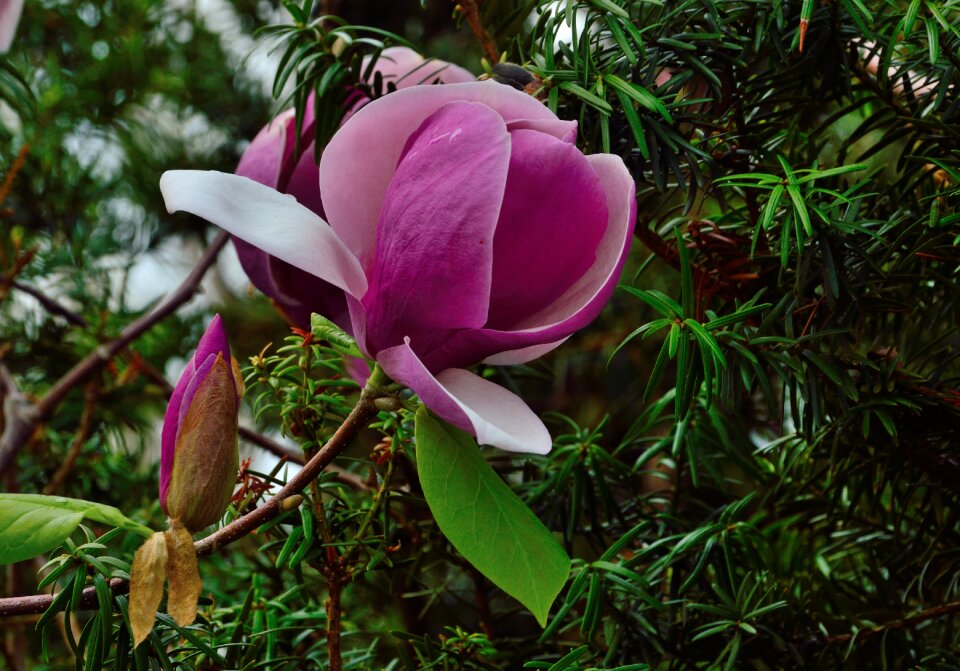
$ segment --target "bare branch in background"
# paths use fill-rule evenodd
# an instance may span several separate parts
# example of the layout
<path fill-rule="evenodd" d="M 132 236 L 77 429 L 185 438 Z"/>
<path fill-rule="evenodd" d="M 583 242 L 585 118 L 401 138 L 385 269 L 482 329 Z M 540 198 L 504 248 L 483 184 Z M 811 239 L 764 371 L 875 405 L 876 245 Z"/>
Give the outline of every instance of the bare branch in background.
<path fill-rule="evenodd" d="M 36 405 L 18 404 L 6 417 L 7 423 L 0 441 L 0 474 L 8 468 L 37 425 L 50 417 L 69 392 L 86 381 L 89 376 L 104 366 L 138 337 L 178 309 L 195 295 L 203 278 L 229 239 L 227 232 L 219 232 L 186 279 L 155 309 L 131 323 L 116 339 L 101 345 L 79 362 L 59 380 Z"/>

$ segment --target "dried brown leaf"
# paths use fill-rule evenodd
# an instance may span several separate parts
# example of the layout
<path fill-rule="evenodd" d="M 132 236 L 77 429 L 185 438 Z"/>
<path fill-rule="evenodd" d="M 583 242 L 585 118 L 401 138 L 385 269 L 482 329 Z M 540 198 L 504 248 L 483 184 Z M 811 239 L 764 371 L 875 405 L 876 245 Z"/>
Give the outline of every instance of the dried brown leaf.
<path fill-rule="evenodd" d="M 197 613 L 197 602 L 202 589 L 196 554 L 191 534 L 178 521 L 173 520 L 170 527 L 165 533 L 168 561 L 167 567 L 168 589 L 167 610 L 180 627 L 193 623 Z"/>
<path fill-rule="evenodd" d="M 131 567 L 131 573 L 129 597 L 129 617 L 135 648 L 151 633 L 162 596 L 167 564 L 167 546 L 163 532 L 156 532 L 147 539 L 137 551 Z"/>

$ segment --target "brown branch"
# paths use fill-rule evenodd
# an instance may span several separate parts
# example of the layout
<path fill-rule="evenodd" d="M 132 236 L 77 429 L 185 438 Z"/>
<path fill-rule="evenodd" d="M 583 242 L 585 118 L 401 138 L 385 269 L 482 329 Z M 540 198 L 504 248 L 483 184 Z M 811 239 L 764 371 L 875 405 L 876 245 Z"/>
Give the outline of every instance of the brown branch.
<path fill-rule="evenodd" d="M 676 248 L 652 229 L 640 226 L 635 229 L 635 236 L 650 249 L 652 253 L 667 263 L 676 270 L 680 272 L 680 257 Z M 724 294 L 728 287 L 707 272 L 699 264 L 692 264 L 692 271 L 695 286 L 712 295 L 718 293 Z"/>
<path fill-rule="evenodd" d="M 351 441 L 378 412 L 373 400 L 385 394 L 379 389 L 384 378 L 375 371 L 354 408 L 338 429 L 318 452 L 305 464 L 303 468 L 272 497 L 254 510 L 194 544 L 198 557 L 207 556 L 252 533 L 260 526 L 278 516 L 283 510 L 283 501 L 300 492 L 319 475 L 324 468 L 349 445 Z M 51 605 L 56 595 L 41 594 L 0 599 L 0 617 L 42 613 Z M 84 589 L 79 604 L 82 609 L 96 608 L 98 603 L 95 588 L 91 587 Z M 113 594 L 125 594 L 129 588 L 128 581 L 115 578 L 108 582 Z"/>
<path fill-rule="evenodd" d="M 219 253 L 229 239 L 229 234 L 221 231 L 212 242 L 186 279 L 156 308 L 128 325 L 117 338 L 96 348 L 58 380 L 42 399 L 29 409 L 25 409 L 11 417 L 7 417 L 8 423 L 0 440 L 0 473 L 4 472 L 11 464 L 19 450 L 31 436 L 37 425 L 50 417 L 69 392 L 86 381 L 88 377 L 103 367 L 138 337 L 175 311 L 195 295 L 204 276 L 215 261 Z"/>
<path fill-rule="evenodd" d="M 475 36 L 483 49 L 486 56 L 492 65 L 496 65 L 499 61 L 500 56 L 496 46 L 492 38 L 485 29 L 482 23 L 479 10 L 479 0 L 454 0 L 457 6 L 470 26 Z"/>
<path fill-rule="evenodd" d="M 10 284 L 12 287 L 31 296 L 39 302 L 49 313 L 63 317 L 70 323 L 76 326 L 85 327 L 88 325 L 87 321 L 81 316 L 65 307 L 53 299 L 47 296 L 38 290 L 13 279 Z"/>
<path fill-rule="evenodd" d="M 329 667 L 330 671 L 342 671 L 341 630 L 341 615 L 342 611 L 341 604 L 341 599 L 343 584 L 336 572 L 332 570 L 327 572 L 328 582 L 328 598 L 326 602 L 327 630 L 327 640 Z"/>
<path fill-rule="evenodd" d="M 11 190 L 14 179 L 23 166 L 30 149 L 29 144 L 25 144 L 20 150 L 10 169 L 5 176 L 3 181 L 0 185 L 0 203 L 3 203 Z"/>
<path fill-rule="evenodd" d="M 59 491 L 72 470 L 83 448 L 90 435 L 98 397 L 98 390 L 97 385 L 92 383 L 87 386 L 85 397 L 85 402 L 79 426 L 65 458 L 43 491 L 44 495 L 53 495 Z"/>
<path fill-rule="evenodd" d="M 2 455 L 3 446 L 12 441 L 16 438 L 21 444 L 32 435 L 33 422 L 26 430 L 23 426 L 33 415 L 36 411 L 34 404 L 20 391 L 11 372 L 0 362 L 0 389 L 3 393 L 2 398 L 3 430 L 0 434 L 0 455 Z M 0 469 L 1 473 L 5 469 Z"/>
<path fill-rule="evenodd" d="M 960 601 L 956 601 L 927 609 L 908 617 L 861 630 L 855 634 L 847 634 L 828 637 L 826 641 L 828 645 L 847 642 L 855 638 L 862 638 L 867 637 L 890 630 L 908 627 L 938 617 L 960 613 Z"/>

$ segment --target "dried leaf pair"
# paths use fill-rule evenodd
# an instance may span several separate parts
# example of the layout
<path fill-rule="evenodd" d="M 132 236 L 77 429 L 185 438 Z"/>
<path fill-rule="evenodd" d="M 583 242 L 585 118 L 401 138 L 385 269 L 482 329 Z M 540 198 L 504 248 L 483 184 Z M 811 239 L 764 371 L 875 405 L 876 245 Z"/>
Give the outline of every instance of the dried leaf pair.
<path fill-rule="evenodd" d="M 163 593 L 164 580 L 168 583 L 167 611 L 179 626 L 186 626 L 192 623 L 196 617 L 198 600 L 202 587 L 195 550 L 190 532 L 174 519 L 168 531 L 155 533 L 137 550 L 131 569 L 129 608 L 129 618 L 135 646 L 139 645 L 152 631 Z"/>

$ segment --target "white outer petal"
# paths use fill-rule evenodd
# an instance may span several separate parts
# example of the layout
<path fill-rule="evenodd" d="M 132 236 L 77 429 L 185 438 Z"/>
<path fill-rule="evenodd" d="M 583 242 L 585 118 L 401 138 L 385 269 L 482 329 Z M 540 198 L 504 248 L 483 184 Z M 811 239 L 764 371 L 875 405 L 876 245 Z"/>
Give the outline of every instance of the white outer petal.
<path fill-rule="evenodd" d="M 526 363 L 542 356 L 548 353 L 563 344 L 569 338 L 563 338 L 557 341 L 530 346 L 518 349 L 501 352 L 486 358 L 483 362 L 490 365 L 513 365 Z"/>
<path fill-rule="evenodd" d="M 169 212 L 184 211 L 200 216 L 271 255 L 331 283 L 359 299 L 367 291 L 367 281 L 359 262 L 325 221 L 294 198 L 245 177 L 213 171 L 175 170 L 165 172 L 160 179 L 160 188 Z"/>
<path fill-rule="evenodd" d="M 550 451 L 552 444 L 550 434 L 539 418 L 521 398 L 504 388 L 463 369 L 449 368 L 435 375 L 428 370 L 410 346 L 410 339 L 406 338 L 403 344 L 380 351 L 376 358 L 386 374 L 413 390 L 431 411 L 452 424 L 475 435 L 479 443 L 490 445 L 509 451 L 545 454 Z"/>
<path fill-rule="evenodd" d="M 547 454 L 552 446 L 551 436 L 543 423 L 522 399 L 505 388 L 463 369 L 451 368 L 439 373 L 436 378 L 467 416 L 476 433 L 478 443 L 496 446 L 508 451 Z"/>

